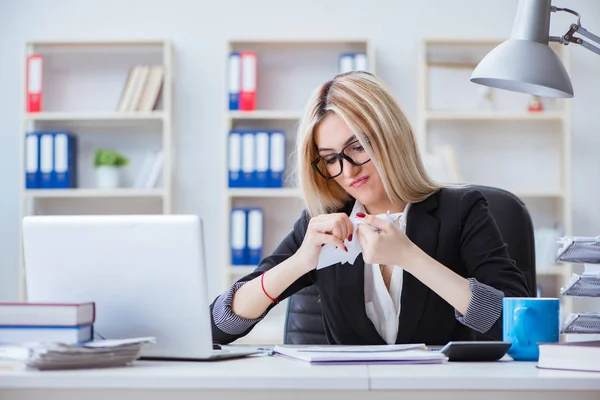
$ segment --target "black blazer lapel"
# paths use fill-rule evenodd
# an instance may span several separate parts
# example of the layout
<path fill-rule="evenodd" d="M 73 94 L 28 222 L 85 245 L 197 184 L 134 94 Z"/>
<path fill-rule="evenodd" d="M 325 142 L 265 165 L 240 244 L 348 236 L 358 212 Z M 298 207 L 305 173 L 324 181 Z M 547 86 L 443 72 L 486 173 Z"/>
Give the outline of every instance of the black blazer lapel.
<path fill-rule="evenodd" d="M 365 305 L 364 282 L 364 262 L 362 252 L 357 258 L 353 265 L 346 264 L 334 266 L 337 293 L 347 320 L 351 322 L 352 327 L 360 338 L 362 338 L 364 344 L 378 344 L 385 345 L 386 343 L 379 334 L 371 321 L 366 314 Z"/>
<path fill-rule="evenodd" d="M 422 202 L 411 204 L 407 217 L 406 233 L 409 239 L 431 257 L 435 257 L 440 221 L 431 214 L 438 206 L 437 197 L 437 192 Z M 408 272 L 404 271 L 403 276 L 403 285 L 401 297 L 401 309 L 399 319 L 399 326 L 397 339 L 397 343 L 406 343 L 414 341 L 412 337 L 413 333 L 417 326 L 424 311 L 429 294 L 431 290 Z"/>

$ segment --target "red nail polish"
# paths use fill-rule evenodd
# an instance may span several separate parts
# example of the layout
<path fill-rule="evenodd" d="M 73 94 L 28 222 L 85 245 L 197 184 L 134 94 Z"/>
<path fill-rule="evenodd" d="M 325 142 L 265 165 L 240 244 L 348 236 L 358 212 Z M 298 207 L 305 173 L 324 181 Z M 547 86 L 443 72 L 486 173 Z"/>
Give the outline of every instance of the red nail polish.
<path fill-rule="evenodd" d="M 364 218 L 366 215 L 365 214 L 361 212 L 357 212 L 356 215 L 358 218 Z"/>
<path fill-rule="evenodd" d="M 345 252 L 348 252 L 348 250 L 346 246 L 344 246 Z"/>
<path fill-rule="evenodd" d="M 352 241 L 353 234 L 350 234 L 348 237 L 348 241 Z"/>

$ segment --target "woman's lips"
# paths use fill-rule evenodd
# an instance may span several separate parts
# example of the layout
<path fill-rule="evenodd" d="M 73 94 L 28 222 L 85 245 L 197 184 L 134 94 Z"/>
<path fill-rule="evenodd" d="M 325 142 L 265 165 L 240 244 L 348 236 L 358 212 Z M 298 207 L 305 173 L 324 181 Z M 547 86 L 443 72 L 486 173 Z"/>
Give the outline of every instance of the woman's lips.
<path fill-rule="evenodd" d="M 369 177 L 367 176 L 363 176 L 353 181 L 350 185 L 351 187 L 356 188 L 363 186 L 368 181 Z"/>

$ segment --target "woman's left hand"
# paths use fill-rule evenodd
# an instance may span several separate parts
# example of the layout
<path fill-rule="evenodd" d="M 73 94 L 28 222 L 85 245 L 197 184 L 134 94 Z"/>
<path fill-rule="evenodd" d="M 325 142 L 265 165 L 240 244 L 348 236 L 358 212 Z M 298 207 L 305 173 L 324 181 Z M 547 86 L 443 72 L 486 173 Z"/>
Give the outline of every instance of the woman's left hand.
<path fill-rule="evenodd" d="M 360 224 L 357 229 L 357 236 L 362 248 L 362 252 L 365 263 L 385 265 L 396 265 L 405 268 L 413 262 L 409 261 L 414 257 L 418 249 L 410 240 L 402 230 L 390 221 L 378 218 L 372 215 L 366 214 L 361 220 L 380 231 L 376 232 L 363 224 Z"/>

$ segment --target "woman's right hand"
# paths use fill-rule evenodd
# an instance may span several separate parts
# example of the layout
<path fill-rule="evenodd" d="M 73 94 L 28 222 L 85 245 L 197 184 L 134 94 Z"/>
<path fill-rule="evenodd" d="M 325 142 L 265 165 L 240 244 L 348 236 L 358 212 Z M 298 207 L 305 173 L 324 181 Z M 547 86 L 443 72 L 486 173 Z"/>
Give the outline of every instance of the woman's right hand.
<path fill-rule="evenodd" d="M 333 214 L 324 214 L 311 218 L 308 225 L 305 237 L 301 246 L 296 253 L 296 256 L 302 261 L 302 265 L 306 265 L 308 271 L 315 269 L 317 265 L 320 252 L 322 247 L 327 244 L 334 246 L 343 251 L 347 251 L 343 241 L 347 239 L 350 241 L 354 239 L 350 236 L 353 234 L 353 225 L 346 213 L 335 213 Z"/>

